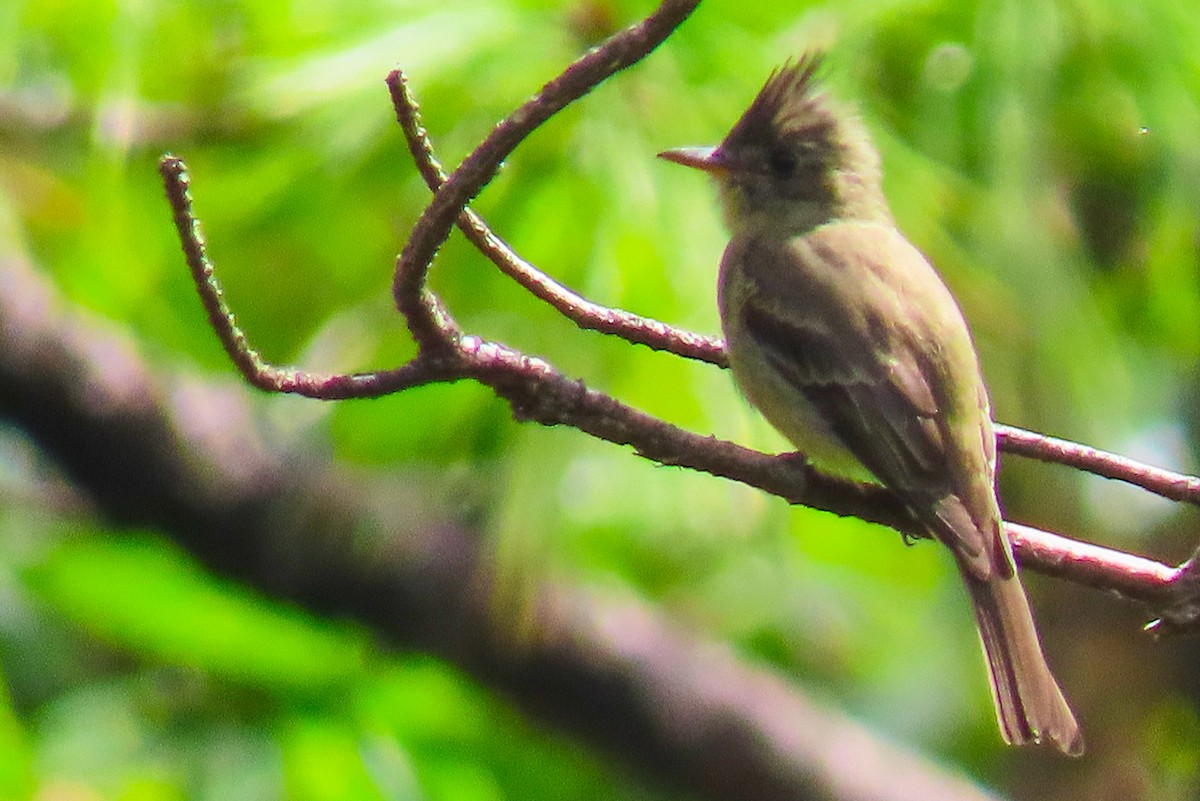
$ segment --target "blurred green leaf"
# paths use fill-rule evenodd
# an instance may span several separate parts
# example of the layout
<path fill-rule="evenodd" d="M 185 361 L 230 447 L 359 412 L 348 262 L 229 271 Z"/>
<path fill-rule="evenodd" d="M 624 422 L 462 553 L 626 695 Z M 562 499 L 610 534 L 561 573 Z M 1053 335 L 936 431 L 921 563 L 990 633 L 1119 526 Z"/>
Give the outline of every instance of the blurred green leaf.
<path fill-rule="evenodd" d="M 90 537 L 73 536 L 24 572 L 25 581 L 46 602 L 102 640 L 169 663 L 205 670 L 250 685 L 288 692 L 331 692 L 363 673 L 371 653 L 361 634 L 312 618 L 257 597 L 233 583 L 216 579 L 174 548 L 157 539 L 129 535 L 118 538 L 98 534 Z"/>
<path fill-rule="evenodd" d="M 359 744 L 353 734 L 334 721 L 320 719 L 292 720 L 281 734 L 286 782 L 289 797 L 301 801 L 339 801 L 381 799 L 386 797 L 380 793 L 363 762 Z"/>
<path fill-rule="evenodd" d="M 11 699 L 5 687 L 0 684 L 0 798 L 21 798 L 30 796 L 34 786 L 32 754 L 27 733 L 17 713 L 13 708 Z"/>

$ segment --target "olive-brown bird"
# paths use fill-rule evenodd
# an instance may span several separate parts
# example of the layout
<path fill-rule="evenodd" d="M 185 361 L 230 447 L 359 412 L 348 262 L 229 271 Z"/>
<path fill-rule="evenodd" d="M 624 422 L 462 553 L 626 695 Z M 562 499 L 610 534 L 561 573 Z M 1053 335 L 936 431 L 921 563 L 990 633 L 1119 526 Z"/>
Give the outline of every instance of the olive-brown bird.
<path fill-rule="evenodd" d="M 873 478 L 896 493 L 931 535 L 950 548 L 970 594 L 989 671 L 1001 734 L 1008 743 L 1049 741 L 1072 756 L 1084 750 L 1079 727 L 1046 663 L 1003 524 L 995 487 L 995 443 L 988 398 L 969 330 L 952 295 L 922 254 L 897 230 L 881 187 L 879 156 L 858 119 L 818 89 L 813 77 L 821 57 L 812 54 L 775 71 L 719 147 L 669 150 L 662 157 L 715 176 L 731 238 L 720 266 L 719 309 L 733 375 L 747 399 L 815 464 L 840 474 Z"/>

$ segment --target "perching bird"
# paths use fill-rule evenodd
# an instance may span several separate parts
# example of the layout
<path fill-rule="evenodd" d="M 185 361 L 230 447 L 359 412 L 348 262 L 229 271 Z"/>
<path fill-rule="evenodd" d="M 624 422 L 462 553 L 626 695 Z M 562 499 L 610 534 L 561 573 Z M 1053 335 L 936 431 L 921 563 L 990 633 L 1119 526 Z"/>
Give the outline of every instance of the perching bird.
<path fill-rule="evenodd" d="M 812 55 L 776 70 L 719 147 L 670 150 L 661 157 L 702 170 L 716 178 L 731 239 L 719 267 L 719 309 L 733 375 L 748 400 L 816 465 L 843 475 L 872 477 L 898 495 L 921 524 L 952 551 L 972 601 L 989 671 L 1001 734 L 1008 743 L 1051 741 L 1065 754 L 1080 755 L 1084 746 L 1078 725 L 1046 663 L 1003 524 L 995 486 L 995 442 L 987 394 L 968 327 L 951 293 L 922 254 L 898 232 L 882 191 L 879 156 L 859 120 L 817 88 L 813 77 L 821 57 Z"/>

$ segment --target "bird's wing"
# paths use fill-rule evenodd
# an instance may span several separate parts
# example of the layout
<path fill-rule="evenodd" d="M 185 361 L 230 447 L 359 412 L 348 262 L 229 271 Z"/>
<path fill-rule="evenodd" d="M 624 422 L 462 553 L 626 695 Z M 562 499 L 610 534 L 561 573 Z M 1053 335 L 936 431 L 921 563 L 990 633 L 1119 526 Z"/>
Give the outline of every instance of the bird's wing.
<path fill-rule="evenodd" d="M 738 323 L 779 375 L 800 392 L 850 452 L 883 483 L 901 495 L 974 571 L 987 575 L 993 563 L 989 554 L 992 508 L 969 510 L 972 494 L 961 487 L 963 470 L 992 470 L 978 442 L 963 443 L 964 429 L 986 425 L 986 401 L 968 331 L 947 289 L 919 252 L 890 227 L 837 222 L 788 242 L 763 239 L 748 244 L 740 255 L 748 284 Z M 970 391 L 966 412 L 980 419 L 964 421 L 960 393 Z M 979 458 L 962 461 L 974 448 Z"/>

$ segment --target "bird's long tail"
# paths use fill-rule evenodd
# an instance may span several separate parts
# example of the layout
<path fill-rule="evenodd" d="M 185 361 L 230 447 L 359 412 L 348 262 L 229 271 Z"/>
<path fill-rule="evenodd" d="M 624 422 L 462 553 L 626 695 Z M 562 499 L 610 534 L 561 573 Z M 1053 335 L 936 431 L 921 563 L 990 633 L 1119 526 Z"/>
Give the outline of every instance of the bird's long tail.
<path fill-rule="evenodd" d="M 970 593 L 986 658 L 1001 731 L 1005 741 L 1014 744 L 1049 740 L 1065 754 L 1076 756 L 1083 752 L 1083 739 L 1078 725 L 1045 660 L 1025 593 L 1015 573 L 1005 577 L 996 575 L 984 580 L 962 570 Z"/>

